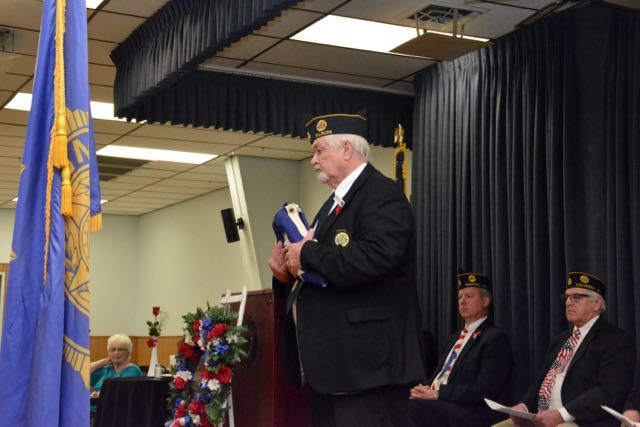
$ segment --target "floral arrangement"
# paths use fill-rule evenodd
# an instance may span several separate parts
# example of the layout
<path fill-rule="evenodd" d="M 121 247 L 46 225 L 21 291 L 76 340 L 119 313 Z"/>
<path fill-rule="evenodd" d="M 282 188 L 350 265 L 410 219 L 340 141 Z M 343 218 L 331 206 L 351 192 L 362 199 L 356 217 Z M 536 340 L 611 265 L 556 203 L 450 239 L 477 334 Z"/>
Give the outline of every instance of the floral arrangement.
<path fill-rule="evenodd" d="M 175 379 L 170 385 L 169 407 L 172 409 L 173 419 L 165 424 L 170 427 L 185 426 L 196 426 L 211 427 L 224 422 L 228 407 L 226 403 L 230 392 L 233 375 L 232 367 L 239 363 L 246 354 L 242 347 L 248 341 L 241 335 L 246 328 L 236 326 L 237 314 L 222 307 L 207 307 L 205 311 L 198 307 L 195 313 L 189 313 L 183 316 L 185 324 L 183 339 L 179 343 L 179 348 L 175 364 L 171 369 Z"/>
<path fill-rule="evenodd" d="M 150 337 L 147 341 L 147 345 L 151 348 L 156 347 L 158 338 L 161 334 L 162 328 L 166 320 L 166 313 L 160 310 L 160 307 L 154 306 L 152 309 L 152 313 L 154 317 L 153 321 L 147 321 L 148 331 Z"/>

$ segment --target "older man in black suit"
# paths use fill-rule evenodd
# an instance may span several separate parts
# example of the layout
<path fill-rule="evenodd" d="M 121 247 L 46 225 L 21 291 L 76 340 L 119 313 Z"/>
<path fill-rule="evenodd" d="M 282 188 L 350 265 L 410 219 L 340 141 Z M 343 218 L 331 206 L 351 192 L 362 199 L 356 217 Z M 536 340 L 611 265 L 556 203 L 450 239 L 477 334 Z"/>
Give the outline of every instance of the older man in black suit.
<path fill-rule="evenodd" d="M 530 388 L 521 403 L 513 408 L 536 413 L 534 422 L 536 426 L 617 426 L 618 422 L 601 408 L 601 404 L 620 411 L 631 388 L 636 359 L 633 340 L 628 334 L 607 322 L 601 315 L 605 310 L 605 284 L 595 276 L 582 272 L 569 272 L 565 293 L 561 296 L 566 305 L 566 317 L 572 328 L 556 337 L 550 345 L 537 381 Z M 519 418 L 509 420 L 518 425 L 531 425 Z M 499 426 L 510 425 L 508 421 Z"/>
<path fill-rule="evenodd" d="M 332 114 L 313 118 L 306 125 L 314 153 L 311 161 L 319 181 L 330 186 L 335 192 L 316 216 L 314 227 L 303 241 L 283 247 L 277 244 L 268 263 L 274 275 L 274 293 L 295 302 L 287 321 L 288 364 L 301 381 L 308 383 L 311 389 L 311 411 L 314 427 L 406 426 L 409 388 L 424 377 L 420 343 L 415 276 L 415 226 L 411 206 L 398 185 L 368 164 L 369 146 L 366 139 L 367 119 L 359 114 Z M 327 287 L 315 287 L 305 283 L 291 287 L 292 278 L 301 270 L 317 272 L 327 280 Z"/>
<path fill-rule="evenodd" d="M 493 325 L 489 318 L 492 299 L 490 281 L 486 276 L 475 273 L 460 273 L 458 277 L 458 310 L 466 325 L 460 333 L 453 336 L 440 360 L 434 375 L 423 385 L 418 385 L 411 390 L 410 415 L 412 427 L 435 426 L 445 427 L 450 426 L 488 426 L 506 417 L 489 409 L 483 401 L 484 397 L 503 401 L 509 399 L 511 373 L 513 364 L 513 355 L 507 334 Z"/>

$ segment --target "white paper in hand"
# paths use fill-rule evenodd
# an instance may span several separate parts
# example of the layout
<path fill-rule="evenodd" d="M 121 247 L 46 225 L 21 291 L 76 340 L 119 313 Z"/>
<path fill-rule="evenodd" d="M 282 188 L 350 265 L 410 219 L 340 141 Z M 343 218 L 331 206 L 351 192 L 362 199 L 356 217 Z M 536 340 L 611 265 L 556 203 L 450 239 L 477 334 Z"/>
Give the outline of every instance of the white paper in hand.
<path fill-rule="evenodd" d="M 522 418 L 528 420 L 533 420 L 536 414 L 528 412 L 516 410 L 510 407 L 505 406 L 489 399 L 485 398 L 484 400 L 489 407 L 493 410 L 507 414 L 515 417 Z"/>
<path fill-rule="evenodd" d="M 621 421 L 622 425 L 626 427 L 640 427 L 640 423 L 631 421 L 631 420 L 626 417 L 613 409 L 610 408 L 606 406 L 602 405 L 601 408 L 607 412 L 620 421 Z"/>

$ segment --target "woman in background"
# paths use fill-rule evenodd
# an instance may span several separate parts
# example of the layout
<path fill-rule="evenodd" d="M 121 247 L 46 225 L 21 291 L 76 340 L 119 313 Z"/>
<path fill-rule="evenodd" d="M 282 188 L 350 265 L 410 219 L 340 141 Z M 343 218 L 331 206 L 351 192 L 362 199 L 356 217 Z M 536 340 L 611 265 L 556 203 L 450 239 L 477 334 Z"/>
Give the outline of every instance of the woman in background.
<path fill-rule="evenodd" d="M 123 334 L 114 334 L 108 340 L 107 345 L 108 357 L 91 363 L 90 366 L 90 372 L 91 398 L 95 398 L 99 397 L 103 383 L 106 379 L 115 378 L 136 377 L 141 375 L 141 371 L 138 366 L 130 362 L 132 343 L 129 337 Z M 92 405 L 92 414 L 96 408 Z"/>

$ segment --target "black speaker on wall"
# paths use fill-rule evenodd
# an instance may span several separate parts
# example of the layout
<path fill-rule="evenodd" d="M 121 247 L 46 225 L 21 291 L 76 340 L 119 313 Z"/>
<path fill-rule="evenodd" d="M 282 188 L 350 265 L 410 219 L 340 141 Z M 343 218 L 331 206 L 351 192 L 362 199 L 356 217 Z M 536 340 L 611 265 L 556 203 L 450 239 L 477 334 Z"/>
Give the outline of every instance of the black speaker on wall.
<path fill-rule="evenodd" d="M 242 218 L 238 218 L 237 222 L 232 208 L 229 208 L 221 210 L 221 215 L 224 227 L 226 238 L 228 243 L 239 241 L 239 237 L 238 228 L 242 229 L 244 225 Z"/>

